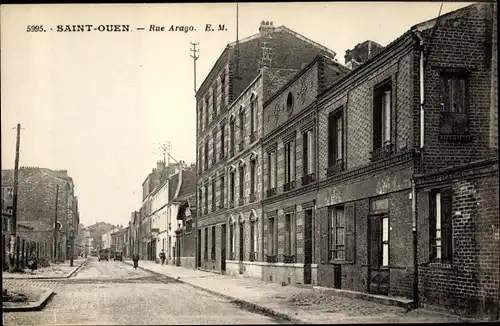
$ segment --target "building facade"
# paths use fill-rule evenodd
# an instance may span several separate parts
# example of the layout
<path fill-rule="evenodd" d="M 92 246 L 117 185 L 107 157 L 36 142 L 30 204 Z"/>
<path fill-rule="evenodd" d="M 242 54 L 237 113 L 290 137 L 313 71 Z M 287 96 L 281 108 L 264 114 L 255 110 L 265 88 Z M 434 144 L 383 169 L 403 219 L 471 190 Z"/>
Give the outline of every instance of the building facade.
<path fill-rule="evenodd" d="M 177 220 L 181 222 L 181 227 L 176 231 L 177 241 L 176 246 L 179 252 L 178 257 L 178 261 L 176 265 L 192 269 L 196 269 L 196 263 L 195 259 L 196 251 L 195 249 L 196 241 L 194 229 L 194 224 L 197 215 L 196 206 L 196 188 L 192 187 L 194 191 L 179 202 L 179 209 L 177 217 Z"/>
<path fill-rule="evenodd" d="M 249 261 L 261 260 L 262 250 L 259 245 L 262 215 L 259 203 L 261 188 L 258 184 L 261 171 L 260 142 L 262 102 L 281 86 L 306 63 L 312 60 L 316 55 L 321 54 L 334 58 L 334 52 L 283 26 L 275 28 L 271 22 L 262 22 L 257 34 L 228 45 L 197 92 L 197 219 L 195 224 L 196 240 L 196 264 L 197 268 L 241 275 L 259 275 L 258 268 L 250 267 L 257 264 Z"/>
<path fill-rule="evenodd" d="M 293 77 L 289 82 L 271 96 L 264 106 L 264 116 L 262 147 L 263 155 L 262 166 L 263 170 L 262 179 L 265 196 L 262 201 L 264 214 L 263 229 L 263 249 L 262 280 L 290 284 L 317 284 L 317 274 L 314 247 L 315 208 L 316 192 L 315 186 L 318 172 L 316 168 L 318 153 L 323 151 L 315 148 L 322 145 L 315 143 L 317 132 L 316 96 L 330 85 L 345 75 L 350 70 L 326 57 L 318 55 L 314 60 Z"/>
<path fill-rule="evenodd" d="M 46 253 L 57 251 L 57 260 L 69 259 L 72 247 L 72 240 L 78 232 L 79 219 L 78 204 L 75 192 L 73 180 L 68 174 L 67 170 L 53 170 L 36 167 L 19 167 L 18 185 L 17 220 L 18 224 L 26 227 L 18 228 L 24 238 L 29 241 L 40 242 Z M 14 170 L 2 170 L 2 212 L 10 216 L 12 212 L 14 179 Z M 56 244 L 54 247 L 54 233 L 55 215 L 57 215 L 57 235 Z"/>
<path fill-rule="evenodd" d="M 317 169 L 316 225 L 317 285 L 382 295 L 402 296 L 413 299 L 414 303 L 443 305 L 454 310 L 486 316 L 498 316 L 499 272 L 498 213 L 498 180 L 498 144 L 491 132 L 497 122 L 491 120 L 498 108 L 492 105 L 492 68 L 493 48 L 492 44 L 493 4 L 475 4 L 415 26 L 318 96 L 317 121 L 318 134 Z"/>

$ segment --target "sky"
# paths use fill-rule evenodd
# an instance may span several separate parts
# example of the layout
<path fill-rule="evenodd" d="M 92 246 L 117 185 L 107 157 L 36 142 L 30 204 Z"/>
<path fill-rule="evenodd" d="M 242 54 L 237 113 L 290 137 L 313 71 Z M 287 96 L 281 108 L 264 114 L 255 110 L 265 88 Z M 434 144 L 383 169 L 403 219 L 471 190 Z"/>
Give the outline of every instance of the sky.
<path fill-rule="evenodd" d="M 190 163 L 195 162 L 196 122 L 193 61 L 190 42 L 198 43 L 197 86 L 201 84 L 227 44 L 236 40 L 236 3 L 187 4 L 181 4 L 77 5 L 2 5 L 0 11 L 1 69 L 1 169 L 14 168 L 16 133 L 14 127 L 21 123 L 20 166 L 35 166 L 53 169 L 66 169 L 74 181 L 76 194 L 79 198 L 80 220 L 86 226 L 102 221 L 114 224 L 128 224 L 131 212 L 141 207 L 142 182 L 163 156 L 159 146 L 170 141 L 172 157 Z M 437 17 L 442 2 L 365 2 L 283 3 L 239 3 L 239 37 L 243 38 L 257 33 L 261 21 L 272 21 L 275 26 L 285 26 L 335 51 L 339 62 L 344 63 L 345 50 L 369 39 L 385 46 L 416 24 Z M 106 25 L 130 25 L 131 32 L 57 32 L 57 25 L 73 25 L 77 24 Z M 442 14 L 467 6 L 472 3 L 456 2 L 443 2 Z M 170 26 L 193 26 L 194 32 L 168 32 Z M 206 24 L 225 25 L 226 31 L 205 31 Z M 28 28 L 41 25 L 46 32 L 27 32 Z M 150 25 L 165 26 L 165 31 L 149 31 Z M 144 26 L 144 31 L 135 30 Z"/>

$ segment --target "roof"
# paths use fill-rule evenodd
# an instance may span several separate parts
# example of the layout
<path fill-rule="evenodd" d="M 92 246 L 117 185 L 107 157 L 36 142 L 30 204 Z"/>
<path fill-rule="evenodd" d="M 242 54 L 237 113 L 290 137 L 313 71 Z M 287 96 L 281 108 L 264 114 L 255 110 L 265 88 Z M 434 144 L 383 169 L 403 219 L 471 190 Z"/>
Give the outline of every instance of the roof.
<path fill-rule="evenodd" d="M 431 28 L 435 26 L 439 19 L 447 19 L 457 17 L 474 7 L 486 5 L 482 3 L 476 3 L 456 10 L 448 13 L 427 21 L 417 24 L 413 26 L 408 30 L 400 36 L 390 43 L 377 54 L 368 60 L 362 63 L 361 65 L 344 76 L 335 83 L 326 89 L 317 96 L 319 97 L 330 90 L 336 88 L 341 84 L 346 82 L 348 80 L 353 76 L 357 75 L 369 65 L 388 53 L 401 44 L 409 37 L 417 33 Z"/>
<path fill-rule="evenodd" d="M 25 178 L 36 173 L 40 172 L 44 173 L 61 180 L 67 181 L 73 185 L 73 179 L 67 174 L 67 170 L 52 170 L 47 168 L 33 167 L 20 167 L 18 171 L 19 173 L 18 178 L 20 180 Z M 14 169 L 6 169 L 2 171 L 2 184 L 7 185 L 14 183 Z"/>
<path fill-rule="evenodd" d="M 182 173 L 182 182 L 181 187 L 179 191 L 178 198 L 186 196 L 190 194 L 194 194 L 196 190 L 196 175 L 197 174 L 192 171 L 188 170 L 183 170 Z"/>
<path fill-rule="evenodd" d="M 228 44 L 221 53 L 212 68 L 206 76 L 198 88 L 196 92 L 196 97 L 200 90 L 204 89 L 206 83 L 210 78 L 213 72 L 218 66 L 218 64 L 224 56 L 228 51 L 230 49 L 235 49 L 236 44 L 240 44 L 248 42 L 262 37 L 260 32 L 239 40 L 238 42 L 234 41 Z M 336 52 L 308 38 L 303 35 L 292 30 L 283 25 L 282 26 L 276 27 L 273 30 L 274 33 L 284 32 L 292 35 L 303 41 L 307 42 L 313 46 L 317 47 L 326 52 L 331 56 L 331 59 L 334 59 L 336 55 Z"/>

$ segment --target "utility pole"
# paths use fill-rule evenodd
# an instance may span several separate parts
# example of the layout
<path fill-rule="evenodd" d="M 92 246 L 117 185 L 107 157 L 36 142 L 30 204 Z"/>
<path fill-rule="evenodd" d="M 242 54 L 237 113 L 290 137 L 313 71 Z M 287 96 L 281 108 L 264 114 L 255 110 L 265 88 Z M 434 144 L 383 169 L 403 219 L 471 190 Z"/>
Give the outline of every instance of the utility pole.
<path fill-rule="evenodd" d="M 196 49 L 196 46 L 200 44 L 198 43 L 194 43 L 192 42 L 189 44 L 193 45 L 193 48 L 189 49 L 193 52 L 193 55 L 190 56 L 193 58 L 194 68 L 194 92 L 196 93 L 197 88 L 196 79 L 196 62 L 199 57 L 196 53 L 200 51 Z"/>
<path fill-rule="evenodd" d="M 57 244 L 58 222 L 58 215 L 57 217 L 58 209 L 58 202 L 59 190 L 59 186 L 57 183 L 56 194 L 55 209 L 54 228 L 53 240 L 54 242 L 54 262 L 58 261 L 57 260 Z"/>
<path fill-rule="evenodd" d="M 20 145 L 20 134 L 21 126 L 18 122 L 16 129 L 17 129 L 16 148 L 15 160 L 14 173 L 13 201 L 13 205 L 11 221 L 11 234 L 9 268 L 10 273 L 15 271 L 15 254 L 17 235 L 17 212 L 18 190 L 19 159 Z"/>

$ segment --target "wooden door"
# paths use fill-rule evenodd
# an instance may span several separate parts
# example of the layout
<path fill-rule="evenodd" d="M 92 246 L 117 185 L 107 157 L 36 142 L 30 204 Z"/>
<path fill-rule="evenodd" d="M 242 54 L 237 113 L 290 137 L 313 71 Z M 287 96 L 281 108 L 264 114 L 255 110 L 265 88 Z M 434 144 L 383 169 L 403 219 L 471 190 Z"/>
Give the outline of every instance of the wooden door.
<path fill-rule="evenodd" d="M 313 261 L 313 242 L 312 244 L 313 237 L 312 214 L 312 210 L 309 209 L 305 211 L 304 219 L 305 217 L 304 224 L 305 222 L 304 229 L 304 284 L 311 284 L 312 280 L 312 269 L 311 265 Z"/>
<path fill-rule="evenodd" d="M 388 239 L 383 236 L 384 234 L 388 234 L 388 230 L 383 230 L 389 225 L 383 222 L 384 218 L 388 219 L 388 215 L 374 215 L 369 217 L 369 227 L 368 231 L 369 243 L 369 251 L 368 255 L 369 259 L 369 293 L 376 294 L 388 295 L 389 291 L 390 277 L 390 271 L 388 261 Z M 387 249 L 384 251 L 384 245 L 387 245 Z"/>
<path fill-rule="evenodd" d="M 221 272 L 224 273 L 225 273 L 226 269 L 226 240 L 227 242 L 226 235 L 226 224 L 222 224 L 221 227 Z"/>

